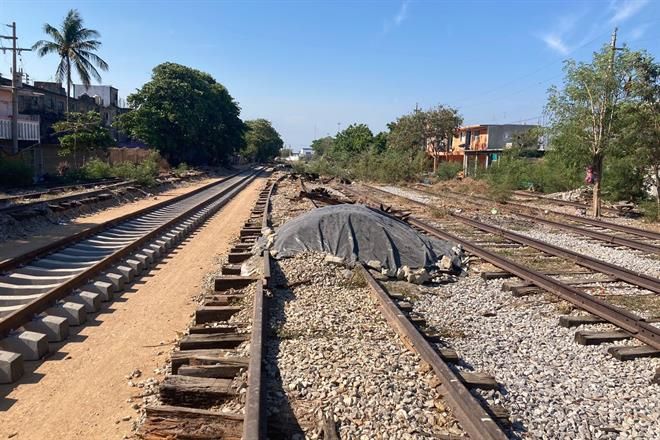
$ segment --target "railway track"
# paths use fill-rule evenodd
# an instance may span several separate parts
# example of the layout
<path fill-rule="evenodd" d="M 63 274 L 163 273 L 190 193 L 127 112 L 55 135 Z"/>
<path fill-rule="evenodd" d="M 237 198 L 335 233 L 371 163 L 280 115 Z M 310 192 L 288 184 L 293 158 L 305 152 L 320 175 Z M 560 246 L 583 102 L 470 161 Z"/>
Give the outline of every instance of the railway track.
<path fill-rule="evenodd" d="M 171 359 L 171 374 L 164 379 L 159 388 L 160 405 L 151 405 L 145 408 L 146 417 L 137 434 L 138 438 L 154 440 L 163 438 L 256 440 L 266 438 L 266 421 L 262 365 L 265 350 L 266 306 L 265 294 L 270 281 L 270 259 L 267 250 L 258 256 L 253 256 L 250 250 L 262 233 L 262 229 L 270 225 L 270 199 L 276 182 L 270 182 L 261 193 L 249 219 L 241 230 L 239 242 L 235 244 L 222 268 L 222 275 L 215 278 L 213 291 L 206 294 L 195 314 L 195 322 L 181 340 Z M 259 275 L 241 276 L 241 264 L 247 264 L 257 269 Z"/>
<path fill-rule="evenodd" d="M 448 354 L 448 350 L 444 350 L 444 357 L 432 344 L 433 339 L 429 335 L 425 335 L 411 320 L 409 315 L 403 310 L 410 305 L 404 302 L 396 302 L 393 298 L 362 264 L 358 268 L 365 279 L 375 300 L 380 306 L 381 311 L 390 325 L 405 343 L 421 357 L 433 370 L 444 388 L 443 394 L 462 428 L 473 439 L 507 439 L 506 435 L 498 423 L 492 409 L 485 409 L 478 400 L 470 392 L 470 383 L 466 379 L 468 375 L 459 375 L 450 366 L 446 358 L 459 362 L 454 353 Z M 472 387 L 479 386 L 473 381 Z"/>
<path fill-rule="evenodd" d="M 514 202 L 508 201 L 506 202 L 497 202 L 503 209 L 516 216 L 531 222 L 541 223 L 551 227 L 587 237 L 615 246 L 626 247 L 651 254 L 660 255 L 660 234 L 653 231 L 642 229 L 587 217 L 578 216 L 551 210 L 543 210 L 539 208 Z M 466 197 L 473 201 L 483 208 L 491 208 L 494 201 L 485 197 L 469 194 L 461 194 L 447 191 L 442 194 L 457 201 L 465 201 Z M 431 197 L 437 197 L 437 195 L 416 187 L 415 190 Z"/>
<path fill-rule="evenodd" d="M 527 191 L 513 191 L 514 195 L 541 202 L 555 205 L 560 206 L 569 206 L 587 210 L 591 209 L 591 205 L 585 203 L 574 201 L 563 200 L 554 198 L 546 195 L 535 194 Z M 624 212 L 615 208 L 601 207 L 601 211 L 613 214 L 620 215 Z"/>
<path fill-rule="evenodd" d="M 14 215 L 20 212 L 31 211 L 39 207 L 47 207 L 56 212 L 57 212 L 87 204 L 94 203 L 112 198 L 112 192 L 131 189 L 135 183 L 132 180 L 115 182 L 102 185 L 102 187 L 57 197 L 41 200 L 41 196 L 55 194 L 51 192 L 37 193 L 33 197 L 17 196 L 0 199 L 0 214 Z M 38 199 L 33 201 L 22 203 L 15 203 L 23 199 L 29 200 Z M 75 185 L 74 188 L 80 188 Z"/>
<path fill-rule="evenodd" d="M 538 270 L 515 260 L 501 255 L 495 251 L 461 236 L 447 232 L 444 224 L 442 229 L 420 219 L 410 216 L 406 213 L 394 213 L 418 229 L 432 236 L 461 244 L 466 251 L 500 268 L 503 272 L 485 275 L 496 277 L 516 276 L 523 280 L 523 284 L 513 288 L 515 294 L 530 294 L 540 289 L 554 294 L 592 315 L 584 317 L 565 317 L 561 322 L 565 325 L 575 326 L 588 323 L 606 322 L 614 325 L 621 330 L 613 332 L 577 332 L 576 339 L 579 343 L 592 344 L 634 338 L 644 343 L 635 347 L 617 346 L 610 348 L 610 353 L 618 359 L 625 360 L 643 356 L 660 356 L 660 328 L 648 321 L 655 321 L 653 317 L 648 320 L 623 308 L 611 304 L 587 292 L 585 286 L 596 281 L 584 279 L 585 272 L 580 272 L 575 269 L 551 270 Z M 470 227 L 493 234 L 496 238 L 488 240 L 495 246 L 508 246 L 507 242 L 516 242 L 515 246 L 526 245 L 569 261 L 572 264 L 610 275 L 602 282 L 614 282 L 623 280 L 635 286 L 639 286 L 657 294 L 660 290 L 660 280 L 642 274 L 638 274 L 615 265 L 556 247 L 546 243 L 493 227 L 463 216 L 451 216 L 461 223 Z M 375 207 L 382 208 L 382 200 L 372 194 L 376 193 L 391 197 L 395 196 L 379 189 L 369 187 L 370 194 L 345 185 L 340 188 L 360 200 L 366 200 Z M 583 277 L 577 280 L 562 280 L 552 277 L 557 275 L 578 275 Z M 423 202 L 406 199 L 414 204 L 427 208 Z M 505 238 L 505 242 L 498 241 L 498 237 Z"/>
<path fill-rule="evenodd" d="M 98 312 L 103 301 L 109 301 L 139 274 L 155 263 L 250 183 L 263 170 L 259 169 L 239 173 L 202 187 L 192 192 L 104 223 L 93 228 L 0 264 L 0 354 L 0 383 L 11 383 L 22 376 L 24 360 L 40 360 L 49 352 L 49 342 L 58 342 L 67 338 L 69 326 L 83 325 L 89 313 Z"/>
<path fill-rule="evenodd" d="M 11 204 L 23 200 L 28 200 L 39 199 L 46 195 L 57 194 L 64 192 L 68 192 L 83 189 L 91 188 L 102 185 L 107 185 L 121 182 L 119 179 L 107 179 L 87 183 L 83 183 L 51 187 L 38 191 L 32 191 L 23 193 L 0 196 L 0 206 Z"/>

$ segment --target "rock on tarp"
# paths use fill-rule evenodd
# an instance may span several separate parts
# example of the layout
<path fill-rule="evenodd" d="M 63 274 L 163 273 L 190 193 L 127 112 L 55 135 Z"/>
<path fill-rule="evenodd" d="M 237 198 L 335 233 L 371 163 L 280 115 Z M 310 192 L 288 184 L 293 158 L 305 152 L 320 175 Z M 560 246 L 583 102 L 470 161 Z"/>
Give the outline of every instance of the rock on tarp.
<path fill-rule="evenodd" d="M 429 268 L 434 266 L 446 255 L 456 267 L 460 267 L 460 257 L 450 243 L 421 235 L 407 224 L 362 205 L 345 204 L 318 208 L 288 221 L 277 230 L 272 248 L 275 258 L 285 258 L 301 252 L 310 251 L 322 252 L 341 258 L 345 263 L 354 264 L 359 261 L 363 263 L 378 261 L 383 268 L 393 271 L 404 266 L 411 268 Z"/>

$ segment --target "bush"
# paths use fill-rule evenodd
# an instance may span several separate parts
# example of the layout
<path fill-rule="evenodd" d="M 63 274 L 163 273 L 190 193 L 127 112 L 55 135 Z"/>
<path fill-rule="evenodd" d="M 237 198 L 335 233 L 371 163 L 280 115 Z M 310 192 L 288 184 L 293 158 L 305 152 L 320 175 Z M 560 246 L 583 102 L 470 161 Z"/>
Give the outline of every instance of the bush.
<path fill-rule="evenodd" d="M 185 162 L 181 162 L 177 167 L 173 169 L 173 173 L 177 176 L 181 176 L 185 174 L 190 170 L 188 166 Z"/>
<path fill-rule="evenodd" d="M 656 200 L 648 200 L 646 201 L 640 202 L 639 206 L 641 211 L 642 211 L 644 220 L 651 222 L 656 222 L 660 221 L 660 209 L 658 208 L 658 204 Z"/>
<path fill-rule="evenodd" d="M 451 180 L 455 178 L 459 172 L 463 170 L 463 165 L 459 163 L 455 162 L 448 162 L 446 161 L 439 164 L 437 168 L 436 175 L 437 178 L 442 181 L 446 181 Z"/>
<path fill-rule="evenodd" d="M 112 166 L 106 162 L 96 158 L 87 162 L 81 169 L 85 179 L 92 180 L 98 180 L 105 179 L 113 177 Z"/>
<path fill-rule="evenodd" d="M 158 174 L 159 167 L 155 156 L 153 155 L 138 164 L 134 164 L 130 162 L 123 162 L 112 167 L 112 172 L 115 177 L 127 180 L 135 180 L 138 184 L 146 186 L 151 186 L 155 185 Z"/>
<path fill-rule="evenodd" d="M 32 182 L 32 169 L 22 161 L 18 160 L 4 159 L 0 158 L 0 186 L 11 187 L 30 185 Z"/>

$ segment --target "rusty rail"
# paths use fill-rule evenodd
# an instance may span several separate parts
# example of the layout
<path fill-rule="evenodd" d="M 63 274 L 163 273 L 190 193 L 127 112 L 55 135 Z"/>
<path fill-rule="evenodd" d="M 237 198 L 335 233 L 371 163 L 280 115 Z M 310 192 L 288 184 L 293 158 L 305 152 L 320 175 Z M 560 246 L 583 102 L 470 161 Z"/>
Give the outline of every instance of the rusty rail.
<path fill-rule="evenodd" d="M 263 263 L 262 283 L 257 283 L 253 308 L 253 316 L 250 346 L 250 355 L 248 367 L 248 384 L 246 396 L 245 413 L 243 428 L 243 440 L 258 440 L 266 438 L 266 432 L 264 400 L 265 389 L 262 385 L 263 379 L 263 361 L 266 335 L 265 330 L 267 315 L 267 302 L 265 298 L 265 289 L 269 287 L 270 275 L 270 257 L 269 252 L 266 248 L 262 253 Z M 270 200 L 277 182 L 272 183 L 265 197 L 265 202 L 261 225 L 262 230 L 270 224 Z"/>
<path fill-rule="evenodd" d="M 660 234 L 652 231 L 595 219 L 596 218 L 578 216 L 553 210 L 548 210 L 549 214 L 560 216 L 576 222 L 612 230 L 655 240 L 660 240 Z M 495 202 L 501 205 L 529 211 L 542 211 L 542 207 L 530 206 L 510 201 L 503 202 Z M 442 194 L 455 198 L 463 198 L 468 197 L 486 202 L 494 202 L 493 200 L 486 197 L 470 194 L 461 194 L 450 191 L 446 191 Z M 419 190 L 436 197 L 438 196 L 427 191 Z"/>
<path fill-rule="evenodd" d="M 573 304 L 619 327 L 633 337 L 654 348 L 660 349 L 660 328 L 654 326 L 645 321 L 645 319 L 625 309 L 612 305 L 578 289 L 561 282 L 530 268 L 521 265 L 509 259 L 489 251 L 466 240 L 432 226 L 409 215 L 406 220 L 410 224 L 436 237 L 461 244 L 465 250 L 518 277 L 548 291 Z M 380 203 L 372 197 L 367 196 L 356 190 L 343 186 L 347 191 L 370 200 L 375 203 Z"/>
<path fill-rule="evenodd" d="M 470 438 L 487 440 L 506 439 L 506 435 L 497 424 L 465 386 L 455 372 L 446 364 L 438 353 L 398 307 L 380 285 L 361 264 L 359 268 L 370 288 L 373 297 L 377 300 L 386 319 L 393 328 L 436 373 L 446 391 L 443 396 L 447 401 L 462 428 L 467 432 Z"/>
<path fill-rule="evenodd" d="M 567 259 L 581 266 L 600 272 L 607 274 L 640 287 L 647 289 L 656 293 L 660 293 L 660 281 L 656 278 L 632 271 L 613 264 L 544 242 L 472 219 L 452 212 L 451 216 L 462 222 L 471 226 L 506 238 L 509 240 L 535 248 L 545 253 Z M 393 194 L 375 187 L 366 186 L 371 190 L 385 194 L 389 196 L 402 198 L 414 204 L 424 207 L 428 207 L 429 205 L 409 198 L 404 196 Z M 356 192 L 357 191 L 346 188 L 347 190 Z"/>
<path fill-rule="evenodd" d="M 551 255 L 562 257 L 574 262 L 579 265 L 593 270 L 607 274 L 640 287 L 647 289 L 656 293 L 660 293 L 660 281 L 656 278 L 640 273 L 636 273 L 625 268 L 566 249 L 547 243 L 498 227 L 486 224 L 459 214 L 451 214 L 451 216 L 475 228 L 497 235 L 501 236 L 509 240 L 535 248 Z"/>

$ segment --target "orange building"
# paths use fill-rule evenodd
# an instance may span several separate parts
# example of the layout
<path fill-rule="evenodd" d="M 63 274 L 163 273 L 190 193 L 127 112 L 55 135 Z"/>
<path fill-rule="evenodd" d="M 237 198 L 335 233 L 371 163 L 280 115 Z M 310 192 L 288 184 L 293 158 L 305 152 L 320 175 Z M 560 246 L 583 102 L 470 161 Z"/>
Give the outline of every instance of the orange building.
<path fill-rule="evenodd" d="M 503 150 L 512 146 L 515 134 L 524 133 L 537 126 L 533 125 L 499 124 L 478 124 L 458 128 L 454 136 L 450 141 L 448 146 L 437 148 L 432 141 L 427 143 L 427 153 L 433 158 L 435 171 L 439 162 L 446 161 L 463 163 L 466 174 L 469 163 L 466 163 L 468 156 L 476 161 L 474 165 L 487 167 L 498 159 Z"/>

